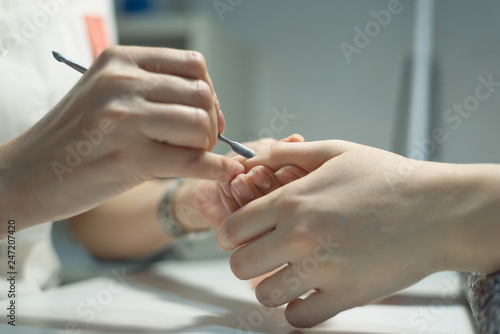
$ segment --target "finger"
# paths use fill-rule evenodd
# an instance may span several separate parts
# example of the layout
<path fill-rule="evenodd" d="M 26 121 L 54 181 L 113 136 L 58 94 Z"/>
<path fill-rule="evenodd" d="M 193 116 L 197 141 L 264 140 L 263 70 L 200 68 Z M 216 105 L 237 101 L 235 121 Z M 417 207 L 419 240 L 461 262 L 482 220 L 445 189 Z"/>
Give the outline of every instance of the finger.
<path fill-rule="evenodd" d="M 241 207 L 245 205 L 256 198 L 264 196 L 249 180 L 245 174 L 239 174 L 236 178 L 231 181 L 231 188 L 233 196 Z"/>
<path fill-rule="evenodd" d="M 172 75 L 195 79 L 201 79 L 208 83 L 213 88 L 211 80 L 209 77 L 204 56 L 200 53 L 196 51 L 189 51 L 166 48 L 146 47 L 133 47 L 125 47 L 136 62 L 139 67 L 146 71 L 154 73 L 170 74 Z"/>
<path fill-rule="evenodd" d="M 240 208 L 240 206 L 232 194 L 231 195 L 231 197 L 227 195 L 226 190 L 224 190 L 223 185 L 224 184 L 229 184 L 229 180 L 221 183 L 220 187 L 220 191 L 221 199 L 226 209 L 229 213 L 233 213 L 234 212 Z M 229 193 L 231 193 L 231 191 L 229 187 Z"/>
<path fill-rule="evenodd" d="M 208 84 L 212 93 L 212 106 L 207 110 L 210 118 L 211 130 L 209 144 L 209 151 L 216 145 L 218 115 L 215 109 L 215 104 L 216 98 L 214 89 L 206 67 L 206 62 L 204 56 L 200 53 L 196 51 L 190 51 L 162 48 L 126 47 L 126 48 L 137 63 L 139 67 L 148 72 L 155 73 L 169 74 L 175 76 L 180 76 L 185 78 L 198 79 L 203 81 Z"/>
<path fill-rule="evenodd" d="M 239 175 L 230 183 L 231 187 L 231 191 L 229 197 L 235 198 L 240 206 L 244 206 L 251 201 L 264 195 L 268 194 L 276 189 L 301 177 L 307 175 L 307 172 L 295 166 L 286 166 L 280 169 L 276 174 L 270 169 L 264 166 L 256 166 L 249 171 L 246 175 L 242 174 Z"/>
<path fill-rule="evenodd" d="M 150 77 L 145 77 L 144 80 L 148 80 L 151 82 L 144 87 L 146 92 L 145 97 L 148 101 L 160 103 L 179 104 L 200 108 L 208 111 L 214 107 L 214 95 L 209 84 L 202 80 L 198 79 L 190 79 L 172 75 L 156 74 L 150 74 Z"/>
<path fill-rule="evenodd" d="M 280 140 L 280 142 L 305 142 L 305 140 L 303 136 L 299 134 L 293 134 L 288 137 Z"/>
<path fill-rule="evenodd" d="M 263 280 L 256 288 L 256 296 L 260 303 L 268 307 L 276 307 L 294 300 L 316 287 L 316 283 L 308 273 L 292 264 L 286 267 L 269 277 Z"/>
<path fill-rule="evenodd" d="M 150 142 L 146 147 L 141 150 L 141 159 L 139 159 L 141 165 L 150 178 L 159 177 L 189 177 L 222 181 L 230 180 L 236 175 L 240 174 L 243 170 L 243 166 L 235 160 L 226 157 L 201 150 L 191 149 L 173 146 L 156 142 Z"/>
<path fill-rule="evenodd" d="M 351 143 L 334 140 L 329 141 L 307 142 L 277 142 L 259 151 L 255 157 L 243 162 L 247 170 L 258 165 L 264 165 L 276 171 L 284 165 L 295 165 L 309 172 L 314 170 L 330 159 L 339 155 L 346 151 L 351 145 Z"/>
<path fill-rule="evenodd" d="M 276 179 L 274 171 L 267 167 L 263 166 L 256 166 L 251 169 L 246 175 L 250 182 L 264 195 L 269 193 L 282 186 L 282 184 Z"/>
<path fill-rule="evenodd" d="M 162 104 L 145 102 L 144 107 L 147 117 L 143 117 L 138 125 L 139 129 L 143 135 L 150 139 L 168 143 L 174 146 L 179 146 L 207 150 L 209 149 L 210 135 L 210 129 L 211 125 L 207 112 L 202 109 L 176 104 Z"/>
<path fill-rule="evenodd" d="M 276 245 L 282 244 L 282 240 L 273 231 L 244 245 L 232 253 L 230 260 L 231 269 L 235 276 L 244 280 L 253 278 L 262 275 L 282 266 L 290 261 L 289 254 L 288 252 L 284 252 L 280 247 L 276 247 Z"/>
<path fill-rule="evenodd" d="M 321 291 L 316 291 L 309 295 L 307 298 L 303 299 L 298 298 L 289 303 L 285 311 L 285 315 L 289 323 L 295 327 L 308 328 L 318 324 L 334 316 L 342 310 L 347 309 L 344 305 L 344 298 L 339 298 L 337 299 Z"/>
<path fill-rule="evenodd" d="M 217 116 L 218 132 L 219 134 L 223 134 L 225 130 L 226 122 L 225 123 L 225 118 L 221 109 L 219 107 L 218 109 Z"/>
<path fill-rule="evenodd" d="M 307 175 L 308 173 L 304 170 L 303 169 L 296 166 L 289 165 L 281 168 L 275 173 L 275 177 L 277 180 L 281 185 L 285 185 Z"/>
<path fill-rule="evenodd" d="M 234 197 L 232 193 L 231 186 L 231 181 L 223 181 L 225 182 L 221 182 L 220 185 L 221 189 L 226 196 L 226 197 L 230 199 L 234 199 Z"/>
<path fill-rule="evenodd" d="M 213 82 L 209 74 L 207 72 L 209 83 L 213 90 L 215 95 L 215 100 L 214 105 L 217 116 L 217 129 L 218 129 L 217 133 L 222 134 L 224 133 L 225 129 L 225 125 L 226 125 L 224 116 L 221 109 L 221 105 L 216 92 L 215 91 L 214 87 Z"/>
<path fill-rule="evenodd" d="M 275 228 L 278 214 L 275 207 L 275 203 L 281 192 L 281 189 L 277 189 L 276 191 L 264 197 L 257 199 L 230 215 L 217 231 L 217 241 L 220 248 L 224 250 L 231 250 Z"/>
<path fill-rule="evenodd" d="M 273 275 L 278 272 L 285 267 L 289 265 L 288 264 L 284 264 L 284 265 L 277 268 L 276 269 L 264 274 L 251 279 L 250 278 L 250 283 L 253 289 L 255 290 L 258 285 L 259 284 L 268 277 L 272 276 Z"/>

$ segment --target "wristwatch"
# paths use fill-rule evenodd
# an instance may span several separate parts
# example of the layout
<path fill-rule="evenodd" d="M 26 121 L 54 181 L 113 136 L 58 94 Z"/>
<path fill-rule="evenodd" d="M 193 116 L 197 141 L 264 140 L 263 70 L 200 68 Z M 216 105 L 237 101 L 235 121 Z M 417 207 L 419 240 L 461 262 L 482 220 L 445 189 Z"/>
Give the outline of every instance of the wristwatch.
<path fill-rule="evenodd" d="M 161 200 L 159 204 L 157 213 L 158 219 L 161 225 L 165 232 L 173 236 L 180 236 L 186 234 L 187 230 L 179 223 L 175 216 L 175 196 L 176 192 L 183 182 L 185 180 L 181 178 L 172 181 L 165 194 Z"/>

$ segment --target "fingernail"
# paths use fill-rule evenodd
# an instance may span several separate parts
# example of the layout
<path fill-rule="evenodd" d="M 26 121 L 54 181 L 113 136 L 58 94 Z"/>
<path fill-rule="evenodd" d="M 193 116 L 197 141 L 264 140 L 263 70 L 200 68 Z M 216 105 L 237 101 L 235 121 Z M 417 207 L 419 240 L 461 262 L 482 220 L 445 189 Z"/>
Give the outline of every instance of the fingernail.
<path fill-rule="evenodd" d="M 231 186 L 242 199 L 246 199 L 249 200 L 254 198 L 254 192 L 251 186 L 247 180 L 246 179 L 244 175 L 240 174 L 231 182 Z"/>
<path fill-rule="evenodd" d="M 261 166 L 257 166 L 253 168 L 247 173 L 247 176 L 253 184 L 262 189 L 266 189 L 270 188 L 272 184 L 272 180 L 270 176 L 265 172 Z"/>
<path fill-rule="evenodd" d="M 231 198 L 235 198 L 234 197 L 231 190 L 231 185 L 230 181 L 223 181 L 225 182 L 221 182 L 221 185 L 222 189 L 227 197 Z"/>
<path fill-rule="evenodd" d="M 221 249 L 223 251 L 229 251 L 234 249 L 234 247 L 232 246 L 226 241 L 224 236 L 221 236 L 219 231 L 221 230 L 220 226 L 217 232 L 217 244 L 220 250 Z"/>

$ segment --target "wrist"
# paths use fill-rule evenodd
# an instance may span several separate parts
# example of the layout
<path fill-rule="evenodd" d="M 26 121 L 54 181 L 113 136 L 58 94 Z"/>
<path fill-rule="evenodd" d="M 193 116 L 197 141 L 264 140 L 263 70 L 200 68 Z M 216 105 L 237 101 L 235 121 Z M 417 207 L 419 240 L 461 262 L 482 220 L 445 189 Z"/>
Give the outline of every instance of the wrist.
<path fill-rule="evenodd" d="M 411 204 L 417 208 L 414 212 L 420 225 L 422 233 L 418 234 L 424 256 L 422 257 L 424 269 L 429 273 L 446 270 L 467 271 L 473 271 L 472 267 L 485 257 L 479 252 L 485 247 L 480 245 L 480 237 L 482 232 L 477 229 L 482 224 L 484 209 L 489 206 L 489 195 L 485 193 L 484 185 L 488 183 L 488 178 L 481 175 L 481 165 L 452 164 L 429 162 L 418 162 L 418 167 L 413 175 L 412 200 Z"/>
<path fill-rule="evenodd" d="M 461 169 L 458 177 L 459 181 L 458 192 L 456 196 L 460 200 L 457 204 L 455 221 L 450 228 L 449 249 L 450 269 L 469 272 L 491 273 L 500 270 L 500 245 L 498 241 L 500 234 L 500 165 L 477 164 L 475 165 L 461 165 Z"/>
<path fill-rule="evenodd" d="M 181 226 L 188 232 L 197 232 L 206 230 L 209 226 L 201 215 L 201 212 L 195 194 L 196 185 L 199 180 L 187 178 L 180 186 L 177 190 L 174 200 L 175 207 L 174 208 L 174 215 Z"/>
<path fill-rule="evenodd" d="M 22 175 L 22 166 L 13 167 L 18 164 L 14 163 L 13 150 L 12 146 L 13 141 L 11 141 L 0 145 L 0 216 L 1 222 L 7 224 L 7 220 L 15 220 L 19 229 L 34 225 L 30 222 L 34 219 L 30 214 L 34 208 L 32 207 L 26 207 L 27 196 L 23 192 L 23 179 L 26 179 Z M 2 236 L 4 231 L 0 231 L 0 236 Z"/>

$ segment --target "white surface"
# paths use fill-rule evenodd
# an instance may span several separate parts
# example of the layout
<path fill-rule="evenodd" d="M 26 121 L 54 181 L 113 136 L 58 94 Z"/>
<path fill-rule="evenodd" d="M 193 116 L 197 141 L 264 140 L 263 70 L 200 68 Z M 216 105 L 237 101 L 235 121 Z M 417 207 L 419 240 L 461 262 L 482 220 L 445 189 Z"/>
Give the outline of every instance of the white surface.
<path fill-rule="evenodd" d="M 441 273 L 429 278 L 401 293 L 374 304 L 346 311 L 321 325 L 307 330 L 295 329 L 286 323 L 282 308 L 272 310 L 263 308 L 256 300 L 248 282 L 239 280 L 230 273 L 227 258 L 205 261 L 175 262 L 160 263 L 146 272 L 129 277 L 122 283 L 114 278 L 101 277 L 63 287 L 38 295 L 18 299 L 19 310 L 16 328 L 0 323 L 0 333 L 73 333 L 72 329 L 76 322 L 83 333 L 113 332 L 118 333 L 243 333 L 241 329 L 251 326 L 256 333 L 465 333 L 473 333 L 468 309 L 457 294 L 457 275 L 453 273 Z M 0 308 L 5 309 L 6 303 L 2 302 Z"/>

